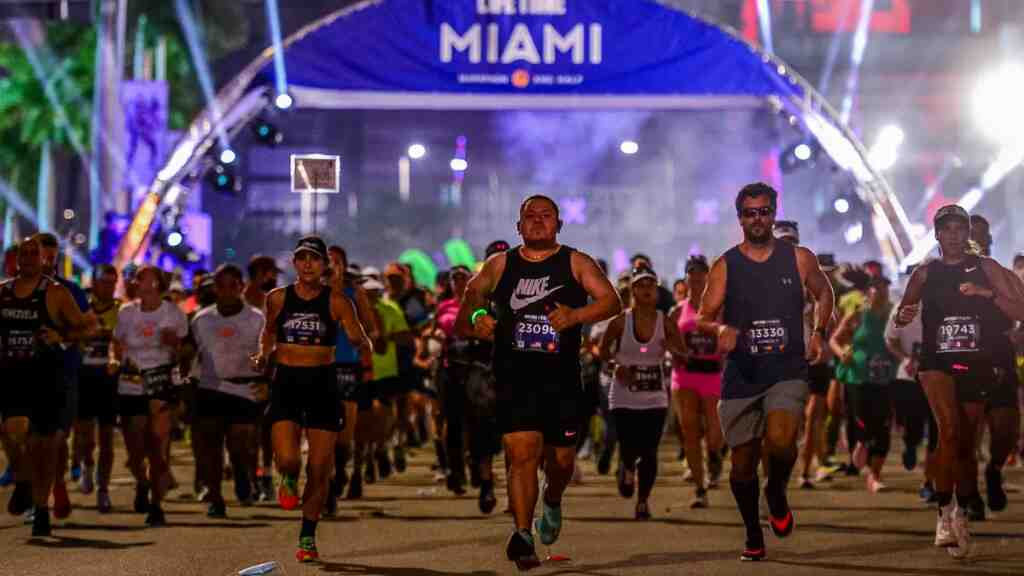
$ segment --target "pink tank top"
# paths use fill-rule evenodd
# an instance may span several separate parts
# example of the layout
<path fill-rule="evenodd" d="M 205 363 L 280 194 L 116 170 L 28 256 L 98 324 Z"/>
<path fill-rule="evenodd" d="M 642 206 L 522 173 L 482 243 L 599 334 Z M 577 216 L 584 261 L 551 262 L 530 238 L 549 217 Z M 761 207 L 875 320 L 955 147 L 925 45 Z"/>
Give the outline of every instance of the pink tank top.
<path fill-rule="evenodd" d="M 720 386 L 722 369 L 722 357 L 715 353 L 717 346 L 717 341 L 714 336 L 697 331 L 697 320 L 698 314 L 688 299 L 682 303 L 682 309 L 678 319 L 678 328 L 691 353 L 690 360 L 684 365 L 678 363 L 673 366 L 672 377 L 672 388 L 677 389 L 694 387 L 703 389 Z"/>

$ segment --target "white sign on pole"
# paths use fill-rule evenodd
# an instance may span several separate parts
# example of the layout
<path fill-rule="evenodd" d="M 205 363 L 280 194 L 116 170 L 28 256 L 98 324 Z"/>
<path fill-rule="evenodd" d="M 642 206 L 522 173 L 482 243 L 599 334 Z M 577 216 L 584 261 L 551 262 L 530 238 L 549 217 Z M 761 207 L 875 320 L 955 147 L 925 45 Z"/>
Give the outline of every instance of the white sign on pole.
<path fill-rule="evenodd" d="M 299 193 L 340 193 L 340 156 L 316 154 L 292 154 L 291 159 L 291 174 L 292 192 Z"/>

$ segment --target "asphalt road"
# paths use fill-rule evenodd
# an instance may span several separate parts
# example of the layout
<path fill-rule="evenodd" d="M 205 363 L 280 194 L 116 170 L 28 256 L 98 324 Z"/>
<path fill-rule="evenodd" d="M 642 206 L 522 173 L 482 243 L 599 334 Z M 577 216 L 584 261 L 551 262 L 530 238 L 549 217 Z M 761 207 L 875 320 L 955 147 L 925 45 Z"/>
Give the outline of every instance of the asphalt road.
<path fill-rule="evenodd" d="M 142 516 L 130 512 L 133 489 L 119 450 L 112 493 L 116 513 L 101 516 L 96 513 L 94 497 L 71 492 L 75 510 L 69 519 L 55 522 L 54 538 L 30 539 L 30 527 L 8 515 L 0 516 L 0 575 L 228 575 L 260 562 L 277 560 L 289 576 L 323 574 L 402 576 L 483 575 L 516 573 L 504 557 L 504 544 L 511 530 L 510 517 L 497 511 L 488 517 L 478 512 L 474 493 L 456 498 L 431 480 L 432 450 L 417 450 L 407 472 L 366 487 L 364 500 L 341 502 L 337 518 L 322 520 L 317 534 L 322 563 L 299 566 L 293 559 L 300 515 L 266 503 L 243 509 L 229 500 L 228 520 L 209 520 L 187 487 L 172 492 L 165 507 L 170 525 L 157 529 L 145 528 Z M 583 484 L 569 488 L 564 504 L 566 519 L 561 539 L 551 552 L 571 560 L 546 563 L 533 574 L 631 575 L 725 574 L 813 575 L 900 574 L 925 576 L 962 574 L 995 575 L 1024 574 L 1024 493 L 1011 493 L 1009 510 L 982 523 L 972 523 L 973 543 L 969 560 L 957 561 L 932 546 L 936 513 L 917 501 L 918 474 L 904 471 L 893 454 L 885 471 L 889 491 L 874 496 L 866 492 L 861 478 L 840 478 L 813 491 L 790 490 L 798 528 L 784 542 L 768 536 L 769 560 L 755 565 L 737 561 L 744 531 L 727 486 L 710 492 L 711 508 L 694 512 L 687 507 L 693 488 L 681 480 L 681 465 L 674 460 L 675 445 L 663 445 L 660 478 L 651 500 L 654 519 L 646 523 L 633 520 L 633 504 L 618 497 L 612 476 L 597 476 L 592 461 L 582 462 L 586 473 Z M 184 444 L 174 450 L 174 469 L 183 486 L 191 484 L 192 461 Z M 1014 468 L 1007 473 L 1010 484 L 1024 484 L 1024 469 Z M 0 503 L 7 500 L 10 488 L 0 490 Z M 504 497 L 504 481 L 499 481 L 499 501 Z M 225 482 L 225 495 L 234 495 L 229 483 Z"/>

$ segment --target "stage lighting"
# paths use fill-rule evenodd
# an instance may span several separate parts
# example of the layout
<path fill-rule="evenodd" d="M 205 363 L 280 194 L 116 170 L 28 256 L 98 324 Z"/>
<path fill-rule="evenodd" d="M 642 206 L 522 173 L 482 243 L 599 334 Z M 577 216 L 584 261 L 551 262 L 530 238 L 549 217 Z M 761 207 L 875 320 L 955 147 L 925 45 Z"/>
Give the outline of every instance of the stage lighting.
<path fill-rule="evenodd" d="M 231 164 L 237 159 L 237 155 L 231 148 L 226 148 L 221 151 L 219 158 L 222 164 Z"/>
<path fill-rule="evenodd" d="M 283 134 L 278 130 L 276 126 L 265 120 L 260 120 L 254 124 L 252 129 L 254 135 L 259 142 L 267 146 L 275 146 L 283 141 Z"/>
<path fill-rule="evenodd" d="M 451 169 L 456 172 L 465 172 L 468 168 L 468 163 L 465 159 L 459 158 L 453 158 L 450 163 Z"/>
<path fill-rule="evenodd" d="M 274 103 L 277 108 L 281 110 L 286 110 L 290 108 L 294 103 L 293 99 L 287 92 L 278 94 L 275 98 Z"/>
<path fill-rule="evenodd" d="M 905 137 L 903 130 L 898 125 L 886 125 L 880 131 L 875 144 L 869 153 L 868 160 L 873 167 L 879 170 L 887 170 L 895 164 L 898 158 L 900 146 L 902 145 Z"/>
<path fill-rule="evenodd" d="M 623 154 L 628 155 L 632 155 L 636 154 L 639 150 L 639 145 L 637 142 L 630 140 L 626 140 L 620 143 L 620 150 Z"/>
<path fill-rule="evenodd" d="M 1024 65 L 1016 63 L 1005 63 L 998 68 L 992 70 L 982 77 L 973 94 L 973 109 L 979 126 L 990 139 L 1003 146 L 1010 146 L 1024 139 L 1021 135 L 1020 128 L 1024 123 L 1024 108 L 1020 107 L 1019 96 L 1024 90 Z"/>
<path fill-rule="evenodd" d="M 801 168 L 814 160 L 821 148 L 814 142 L 802 141 L 793 144 L 787 147 L 780 153 L 779 164 L 781 171 L 785 173 L 789 173 Z"/>
<path fill-rule="evenodd" d="M 805 161 L 810 159 L 812 154 L 811 147 L 804 143 L 800 143 L 794 150 L 794 155 L 798 160 Z"/>
<path fill-rule="evenodd" d="M 846 214 L 850 209 L 850 204 L 848 200 L 844 198 L 837 198 L 834 202 L 833 206 L 836 212 L 842 214 Z"/>
<path fill-rule="evenodd" d="M 181 245 L 184 239 L 182 234 L 179 230 L 174 230 L 167 235 L 166 242 L 169 247 L 175 248 Z"/>
<path fill-rule="evenodd" d="M 861 222 L 857 222 L 847 227 L 844 233 L 844 238 L 847 244 L 852 245 L 858 243 L 863 237 L 863 225 Z"/>
<path fill-rule="evenodd" d="M 216 191 L 227 194 L 233 194 L 237 192 L 237 181 L 234 172 L 230 167 L 223 164 L 216 164 L 210 171 L 208 175 L 209 182 Z"/>
<path fill-rule="evenodd" d="M 415 160 L 421 159 L 425 156 L 427 151 L 425 146 L 418 143 L 416 143 L 409 146 L 407 153 L 408 157 Z"/>

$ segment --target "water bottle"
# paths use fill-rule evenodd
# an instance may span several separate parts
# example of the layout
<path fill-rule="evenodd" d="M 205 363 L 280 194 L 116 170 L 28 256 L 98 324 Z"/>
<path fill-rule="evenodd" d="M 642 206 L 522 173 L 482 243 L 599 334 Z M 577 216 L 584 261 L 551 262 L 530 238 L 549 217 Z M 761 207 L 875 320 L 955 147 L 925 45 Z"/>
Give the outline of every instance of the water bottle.
<path fill-rule="evenodd" d="M 238 572 L 238 576 L 285 576 L 286 573 L 283 567 L 276 561 L 270 561 L 243 569 Z"/>

